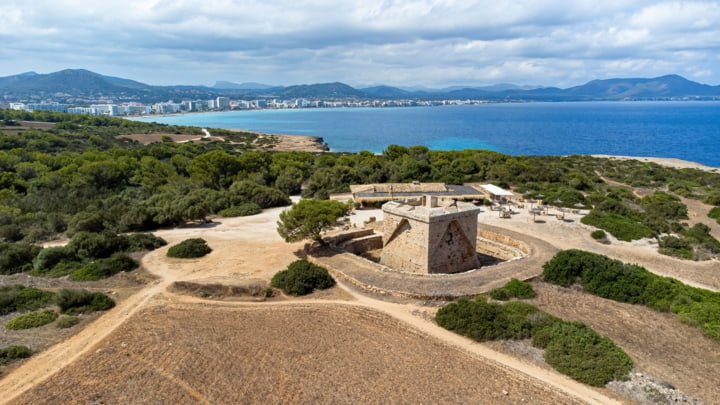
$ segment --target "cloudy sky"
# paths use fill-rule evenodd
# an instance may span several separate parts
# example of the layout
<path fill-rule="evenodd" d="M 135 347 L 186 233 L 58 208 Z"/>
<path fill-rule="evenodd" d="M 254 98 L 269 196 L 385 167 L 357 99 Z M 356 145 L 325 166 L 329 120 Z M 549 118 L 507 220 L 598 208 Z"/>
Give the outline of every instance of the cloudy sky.
<path fill-rule="evenodd" d="M 596 79 L 619 77 L 652 77 L 676 73 L 692 80 L 713 85 L 720 85 L 720 1 L 565 0 L 411 0 L 211 0 L 2 0 L 0 7 L 0 77 L 31 71 L 47 73 L 68 68 L 80 68 L 157 85 L 184 84 L 213 84 L 218 80 L 286 85 L 340 81 L 357 87 L 377 84 L 437 87 L 506 83 L 568 87 Z"/>

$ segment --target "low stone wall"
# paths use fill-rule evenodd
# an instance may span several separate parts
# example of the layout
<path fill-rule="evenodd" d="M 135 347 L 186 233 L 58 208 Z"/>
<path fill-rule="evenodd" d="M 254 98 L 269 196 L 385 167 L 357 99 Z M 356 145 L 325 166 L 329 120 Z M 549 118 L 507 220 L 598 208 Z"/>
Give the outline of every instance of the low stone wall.
<path fill-rule="evenodd" d="M 336 235 L 325 237 L 324 239 L 326 243 L 332 246 L 339 246 L 348 241 L 353 239 L 360 238 L 374 234 L 373 229 L 360 229 L 358 230 L 344 231 Z"/>
<path fill-rule="evenodd" d="M 519 240 L 510 236 L 494 232 L 479 230 L 477 234 L 478 238 L 494 242 L 498 244 L 508 246 L 516 249 L 523 253 L 523 255 L 528 255 L 530 252 L 530 248 L 526 244 Z"/>
<path fill-rule="evenodd" d="M 366 252 L 370 250 L 378 249 L 382 249 L 383 245 L 382 236 L 378 234 L 373 234 L 364 236 L 348 240 L 344 242 L 339 245 L 340 248 L 350 253 L 355 254 L 360 254 Z"/>

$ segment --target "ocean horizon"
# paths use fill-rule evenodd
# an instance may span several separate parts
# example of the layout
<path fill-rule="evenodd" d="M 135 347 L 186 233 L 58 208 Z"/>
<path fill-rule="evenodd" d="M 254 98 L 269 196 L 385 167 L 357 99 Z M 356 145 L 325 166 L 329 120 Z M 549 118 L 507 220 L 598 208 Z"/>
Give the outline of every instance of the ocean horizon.
<path fill-rule="evenodd" d="M 577 154 L 592 154 L 681 159 L 720 168 L 720 101 L 629 101 L 625 102 L 541 102 L 419 107 L 279 109 L 197 113 L 143 117 L 134 119 L 174 125 L 185 125 L 212 128 L 240 129 L 272 134 L 321 136 L 333 152 L 358 152 L 363 150 L 378 153 L 391 144 L 407 146 L 422 145 L 435 150 L 486 149 L 510 155 L 544 155 L 557 156 Z"/>

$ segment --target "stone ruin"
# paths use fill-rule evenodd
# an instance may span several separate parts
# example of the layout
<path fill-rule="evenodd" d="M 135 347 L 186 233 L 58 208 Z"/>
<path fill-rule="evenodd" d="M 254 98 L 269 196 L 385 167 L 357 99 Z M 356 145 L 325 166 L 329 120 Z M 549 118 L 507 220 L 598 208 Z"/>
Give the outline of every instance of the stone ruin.
<path fill-rule="evenodd" d="M 446 200 L 427 195 L 418 200 L 406 202 L 392 201 L 385 203 L 382 207 L 384 213 L 383 228 L 383 247 L 379 263 L 395 269 L 408 272 L 430 274 L 440 273 L 445 274 L 461 272 L 480 267 L 477 251 L 478 208 L 474 204 L 450 200 Z"/>

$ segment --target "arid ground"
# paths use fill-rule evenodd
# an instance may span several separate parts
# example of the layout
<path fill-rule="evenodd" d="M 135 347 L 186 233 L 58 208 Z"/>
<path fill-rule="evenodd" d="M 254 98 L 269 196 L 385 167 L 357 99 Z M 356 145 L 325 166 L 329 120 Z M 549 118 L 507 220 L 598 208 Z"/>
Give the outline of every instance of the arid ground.
<path fill-rule="evenodd" d="M 175 281 L 267 286 L 273 274 L 298 258 L 304 243 L 287 244 L 275 232 L 279 208 L 242 218 L 217 218 L 213 223 L 156 232 L 172 244 L 194 236 L 206 239 L 214 252 L 200 259 L 187 260 L 166 258 L 166 247 L 147 254 L 141 261 L 150 281 L 133 294 L 123 294 L 115 308 L 85 324 L 73 335 L 35 355 L 0 378 L 0 403 L 328 403 L 521 403 L 544 404 L 587 403 L 598 404 L 631 403 L 608 389 L 595 389 L 568 379 L 530 355 L 511 350 L 498 343 L 481 344 L 438 327 L 433 320 L 437 304 L 411 300 L 390 301 L 342 284 L 305 298 L 275 297 L 266 300 L 248 297 L 203 298 L 169 291 Z M 547 311 L 566 319 L 581 320 L 614 340 L 635 360 L 637 372 L 649 373 L 707 404 L 718 403 L 720 344 L 702 336 L 698 330 L 678 322 L 672 315 L 614 302 L 534 281 L 538 296 L 532 302 Z M 526 234 L 544 240 L 555 249 L 581 248 L 645 266 L 648 270 L 715 290 L 720 290 L 720 265 L 716 262 L 686 262 L 659 255 L 650 242 L 599 244 L 589 236 L 590 228 L 580 223 L 578 214 L 568 214 L 565 221 L 549 216 L 535 223 L 523 208 L 510 218 L 505 220 L 492 211 L 481 212 L 480 222 Z M 358 225 L 371 216 L 382 218 L 380 210 L 361 210 L 350 217 Z M 690 204 L 691 220 L 704 219 L 710 206 Z"/>

